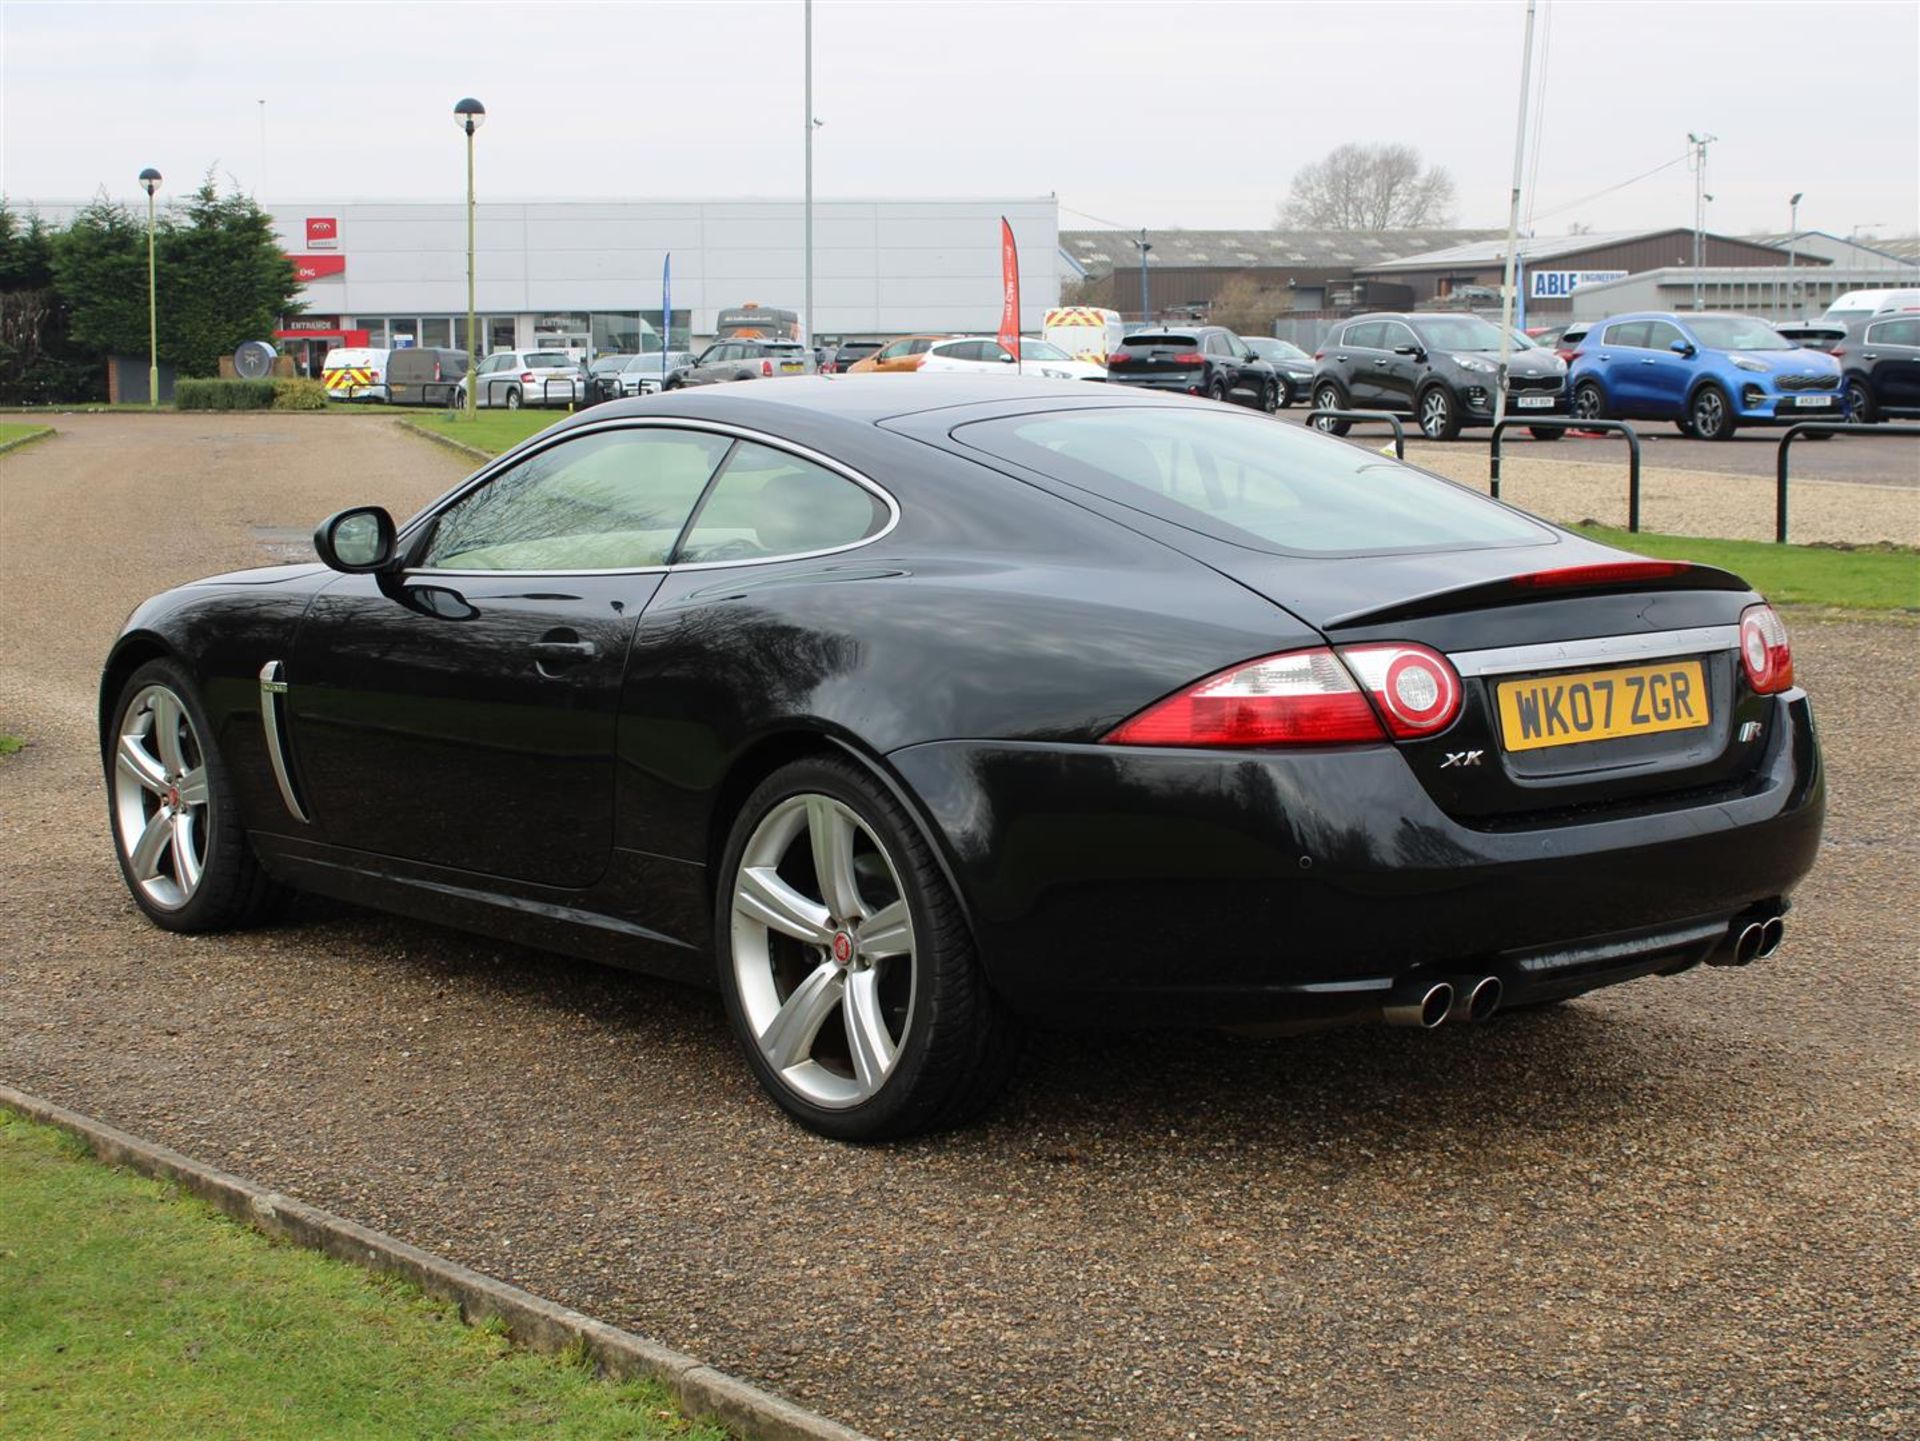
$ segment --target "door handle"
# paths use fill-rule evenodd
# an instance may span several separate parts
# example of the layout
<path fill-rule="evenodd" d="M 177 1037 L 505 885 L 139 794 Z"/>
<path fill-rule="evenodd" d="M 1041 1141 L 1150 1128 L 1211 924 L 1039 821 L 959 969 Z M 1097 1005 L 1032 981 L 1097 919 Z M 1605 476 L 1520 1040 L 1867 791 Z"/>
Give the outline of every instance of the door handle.
<path fill-rule="evenodd" d="M 568 663 L 591 658 L 597 654 L 597 648 L 592 641 L 558 641 L 544 640 L 533 643 L 531 648 L 535 657 L 542 661 L 553 661 Z"/>
<path fill-rule="evenodd" d="M 1879 358 L 1876 352 L 1864 352 L 1863 358 L 1869 360 L 1876 360 Z"/>
<path fill-rule="evenodd" d="M 1656 359 L 1652 357 L 1646 357 L 1641 360 L 1642 365 L 1653 365 L 1656 363 Z"/>

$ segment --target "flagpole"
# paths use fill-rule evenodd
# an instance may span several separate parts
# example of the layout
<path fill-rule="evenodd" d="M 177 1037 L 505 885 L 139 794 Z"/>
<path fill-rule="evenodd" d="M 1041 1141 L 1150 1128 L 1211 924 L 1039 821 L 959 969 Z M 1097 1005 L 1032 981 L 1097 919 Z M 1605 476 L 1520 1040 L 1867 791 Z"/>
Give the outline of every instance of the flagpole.
<path fill-rule="evenodd" d="M 1521 200 L 1527 112 L 1536 0 L 1528 0 L 1525 19 L 1519 105 L 1506 248 L 1502 309 L 1501 342 L 1494 413 L 1496 428 L 1504 418 L 1508 388 L 1517 279 L 1517 234 Z"/>
<path fill-rule="evenodd" d="M 662 288 L 663 302 L 662 306 L 663 318 L 661 359 L 660 363 L 661 381 L 661 388 L 664 392 L 668 363 L 668 353 L 671 347 L 671 302 L 670 279 L 671 253 L 669 250 L 664 257 Z"/>

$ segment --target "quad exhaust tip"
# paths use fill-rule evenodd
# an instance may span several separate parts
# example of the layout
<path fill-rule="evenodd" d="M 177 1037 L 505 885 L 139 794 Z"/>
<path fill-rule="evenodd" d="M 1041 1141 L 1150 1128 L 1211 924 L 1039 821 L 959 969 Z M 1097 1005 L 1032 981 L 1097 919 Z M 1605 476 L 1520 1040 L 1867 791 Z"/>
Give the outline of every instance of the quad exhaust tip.
<path fill-rule="evenodd" d="M 1503 982 L 1496 976 L 1491 975 L 1478 978 L 1463 978 L 1455 982 L 1455 1000 L 1450 1019 L 1457 1021 L 1481 1022 L 1490 1018 L 1500 1006 L 1503 992 Z"/>

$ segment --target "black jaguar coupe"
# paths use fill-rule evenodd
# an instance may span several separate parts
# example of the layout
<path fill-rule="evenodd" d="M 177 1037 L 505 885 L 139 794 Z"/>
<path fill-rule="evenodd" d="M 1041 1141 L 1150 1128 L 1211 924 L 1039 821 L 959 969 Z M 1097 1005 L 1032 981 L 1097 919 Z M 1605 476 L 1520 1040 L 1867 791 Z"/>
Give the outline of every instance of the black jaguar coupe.
<path fill-rule="evenodd" d="M 1295 1027 L 1371 1019 L 1427 1027 L 1550 1002 L 1615 982 L 1769 955 L 1821 835 L 1824 784 L 1810 708 L 1776 612 L 1733 574 L 1614 551 L 1376 453 L 1253 414 L 1132 390 L 969 377 L 842 378 L 684 392 L 602 406 L 545 430 L 400 526 L 377 507 L 341 511 L 315 532 L 319 562 L 217 576 L 164 593 L 135 611 L 106 659 L 100 714 L 112 832 L 132 897 L 158 925 L 188 932 L 263 923 L 299 889 L 718 987 L 750 1066 L 776 1102 L 817 1132 L 865 1140 L 960 1123 L 1003 1085 L 1024 1023 Z"/>

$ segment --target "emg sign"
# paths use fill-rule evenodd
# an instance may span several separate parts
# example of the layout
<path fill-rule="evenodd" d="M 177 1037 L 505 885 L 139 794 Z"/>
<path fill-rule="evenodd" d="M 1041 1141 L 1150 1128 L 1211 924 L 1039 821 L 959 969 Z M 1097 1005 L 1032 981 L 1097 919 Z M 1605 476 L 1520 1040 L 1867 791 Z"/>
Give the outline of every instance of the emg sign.
<path fill-rule="evenodd" d="M 1528 298 L 1532 300 L 1566 298 L 1582 285 L 1589 285 L 1624 278 L 1629 272 L 1622 270 L 1568 271 L 1537 270 L 1529 272 Z"/>

